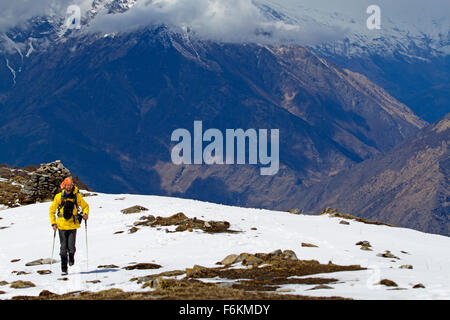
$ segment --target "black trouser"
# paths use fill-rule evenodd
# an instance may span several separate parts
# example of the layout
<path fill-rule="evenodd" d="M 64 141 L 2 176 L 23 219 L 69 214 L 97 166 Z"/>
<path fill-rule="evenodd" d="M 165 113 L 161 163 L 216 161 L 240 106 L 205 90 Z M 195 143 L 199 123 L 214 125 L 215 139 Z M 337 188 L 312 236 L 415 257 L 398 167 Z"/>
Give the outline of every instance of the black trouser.
<path fill-rule="evenodd" d="M 63 265 L 67 265 L 68 254 L 73 255 L 75 254 L 76 249 L 75 245 L 76 241 L 76 229 L 72 229 L 74 230 L 59 230 L 60 246 L 60 251 L 61 261 Z"/>

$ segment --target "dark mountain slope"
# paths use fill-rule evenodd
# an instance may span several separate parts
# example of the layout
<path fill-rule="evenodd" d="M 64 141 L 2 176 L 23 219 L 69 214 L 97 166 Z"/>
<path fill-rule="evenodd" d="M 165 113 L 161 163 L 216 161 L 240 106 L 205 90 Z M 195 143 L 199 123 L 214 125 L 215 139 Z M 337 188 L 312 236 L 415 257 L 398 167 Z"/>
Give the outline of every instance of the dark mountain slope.
<path fill-rule="evenodd" d="M 450 114 L 441 120 L 423 129 L 413 137 L 407 139 L 388 153 L 363 162 L 313 187 L 299 198 L 299 203 L 308 210 L 317 212 L 325 207 L 336 207 L 343 211 L 350 212 L 358 216 L 424 231 L 446 235 L 450 234 L 450 155 L 448 147 L 450 139 Z"/>
<path fill-rule="evenodd" d="M 380 152 L 387 151 L 425 125 L 411 111 L 361 75 L 334 66 L 302 47 L 270 47 L 253 44 L 243 45 L 197 41 L 172 33 L 162 28 L 114 37 L 93 36 L 71 37 L 44 52 L 31 56 L 16 79 L 17 83 L 4 95 L 0 121 L 0 139 L 1 161 L 13 165 L 48 162 L 59 158 L 95 191 L 168 194 L 239 205 L 273 207 L 284 206 L 302 187 L 310 185 Z M 193 120 L 202 120 L 204 128 L 232 129 L 241 128 L 280 129 L 280 170 L 276 176 L 260 176 L 259 167 L 247 165 L 175 166 L 170 162 L 171 134 L 176 128 L 185 128 L 193 132 Z"/>

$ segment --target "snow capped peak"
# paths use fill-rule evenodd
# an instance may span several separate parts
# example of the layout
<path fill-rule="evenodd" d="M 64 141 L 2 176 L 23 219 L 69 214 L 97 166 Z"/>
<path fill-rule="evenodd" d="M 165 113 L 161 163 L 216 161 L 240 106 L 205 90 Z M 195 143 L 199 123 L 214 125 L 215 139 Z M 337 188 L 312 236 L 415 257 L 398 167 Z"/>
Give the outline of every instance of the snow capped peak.
<path fill-rule="evenodd" d="M 92 4 L 92 9 L 89 11 L 94 14 L 104 9 L 105 9 L 110 13 L 122 13 L 126 11 L 134 6 L 138 0 L 94 0 Z"/>
<path fill-rule="evenodd" d="M 395 5 L 385 0 L 379 0 L 380 16 L 380 29 L 367 28 L 369 1 L 345 0 L 336 3 L 327 1 L 297 0 L 245 0 L 222 2 L 218 0 L 161 0 L 155 1 L 133 0 L 87 0 L 81 2 L 82 28 L 89 31 L 111 34 L 119 32 L 132 32 L 141 28 L 158 25 L 174 26 L 174 31 L 184 33 L 189 29 L 193 35 L 205 39 L 229 42 L 250 42 L 279 44 L 292 43 L 311 46 L 323 54 L 338 54 L 348 56 L 371 54 L 391 55 L 397 52 L 416 58 L 423 59 L 430 55 L 444 55 L 450 53 L 449 19 L 441 12 L 448 12 L 449 3 L 438 0 L 426 6 L 418 1 L 409 2 L 405 0 L 397 1 Z M 47 21 L 53 26 L 60 38 L 71 34 L 64 26 L 64 13 L 62 4 L 58 7 L 61 16 L 54 14 L 47 17 Z M 401 6 L 407 6 L 407 10 Z"/>
<path fill-rule="evenodd" d="M 419 55 L 423 53 L 444 54 L 450 54 L 450 26 L 448 17 L 444 12 L 450 11 L 450 3 L 442 1 L 435 1 L 429 4 L 417 1 L 398 1 L 394 3 L 382 0 L 377 2 L 380 10 L 380 29 L 369 29 L 366 22 L 370 16 L 368 9 L 371 2 L 367 1 L 346 0 L 337 2 L 304 0 L 300 1 L 288 0 L 254 0 L 256 4 L 262 5 L 278 12 L 278 16 L 305 27 L 313 21 L 340 31 L 340 37 L 330 41 L 326 41 L 315 47 L 323 53 L 338 54 L 349 56 L 355 55 L 374 54 L 388 55 L 397 52 L 408 54 L 413 51 Z"/>

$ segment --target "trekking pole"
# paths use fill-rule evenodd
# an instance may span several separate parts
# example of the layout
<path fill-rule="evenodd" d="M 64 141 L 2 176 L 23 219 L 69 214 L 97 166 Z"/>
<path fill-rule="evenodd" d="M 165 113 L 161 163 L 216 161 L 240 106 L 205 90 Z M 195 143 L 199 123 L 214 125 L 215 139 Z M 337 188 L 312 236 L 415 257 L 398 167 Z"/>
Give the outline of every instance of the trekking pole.
<path fill-rule="evenodd" d="M 85 237 L 86 247 L 86 251 L 87 267 L 87 272 L 89 268 L 88 265 L 88 243 L 87 228 L 87 220 L 85 220 Z"/>
<path fill-rule="evenodd" d="M 53 259 L 54 250 L 55 242 L 56 234 L 56 230 L 54 230 L 53 243 L 52 247 L 51 260 L 49 261 L 52 263 L 50 263 L 52 267 Z"/>

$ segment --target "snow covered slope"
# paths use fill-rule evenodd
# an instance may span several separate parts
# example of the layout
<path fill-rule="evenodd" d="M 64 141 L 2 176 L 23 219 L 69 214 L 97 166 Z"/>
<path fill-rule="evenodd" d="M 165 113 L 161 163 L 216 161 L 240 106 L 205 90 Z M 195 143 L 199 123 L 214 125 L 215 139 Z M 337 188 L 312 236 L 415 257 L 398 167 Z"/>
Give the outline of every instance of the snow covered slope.
<path fill-rule="evenodd" d="M 324 275 L 339 279 L 331 288 L 307 291 L 313 285 L 287 284 L 282 289 L 290 289 L 289 294 L 299 294 L 311 296 L 338 296 L 359 299 L 450 299 L 450 250 L 450 238 L 406 229 L 360 223 L 350 219 L 348 224 L 340 224 L 341 218 L 326 216 L 308 216 L 256 209 L 241 208 L 183 199 L 152 196 L 100 194 L 86 198 L 92 209 L 88 225 L 88 258 L 86 254 L 85 232 L 84 226 L 78 231 L 76 265 L 69 268 L 68 281 L 61 280 L 59 263 L 27 267 L 26 263 L 37 259 L 51 257 L 52 233 L 49 223 L 48 210 L 50 203 L 42 203 L 0 211 L 0 282 L 8 282 L 0 287 L 0 299 L 8 299 L 18 295 L 38 295 L 43 289 L 59 294 L 80 290 L 98 291 L 117 287 L 126 291 L 149 291 L 154 289 L 143 288 L 130 278 L 174 270 L 182 270 L 197 265 L 212 267 L 229 254 L 271 252 L 277 249 L 289 249 L 294 251 L 299 259 L 305 260 L 314 259 L 326 264 L 330 261 L 339 265 L 350 265 L 359 264 L 368 270 L 339 272 Z M 152 215 L 166 217 L 178 212 L 184 212 L 187 217 L 208 220 L 225 220 L 231 223 L 230 229 L 243 232 L 209 234 L 199 230 L 169 233 L 165 229 L 173 231 L 174 227 L 143 227 L 134 233 L 127 233 L 128 229 L 142 216 Z M 163 267 L 157 270 L 124 270 L 131 263 L 156 263 Z M 16 280 L 32 281 L 37 287 L 12 289 L 9 285 Z M 136 214 L 124 214 L 119 211 L 134 205 L 140 205 L 150 209 Z M 402 290 L 397 290 L 377 284 L 382 278 L 395 281 Z M 370 241 L 373 251 L 364 251 L 354 244 L 363 240 Z M 387 250 L 400 259 L 385 258 L 377 255 Z M 50 268 L 54 273 L 40 276 L 36 271 Z M 111 264 L 121 267 L 101 269 L 96 266 Z M 302 247 L 302 242 L 316 244 L 318 248 Z M 57 237 L 54 258 L 58 258 L 59 242 Z M 412 289 L 417 283 L 422 283 L 426 288 Z M 412 265 L 414 269 L 401 269 L 400 265 Z M 24 271 L 30 273 L 18 275 L 15 271 Z"/>

